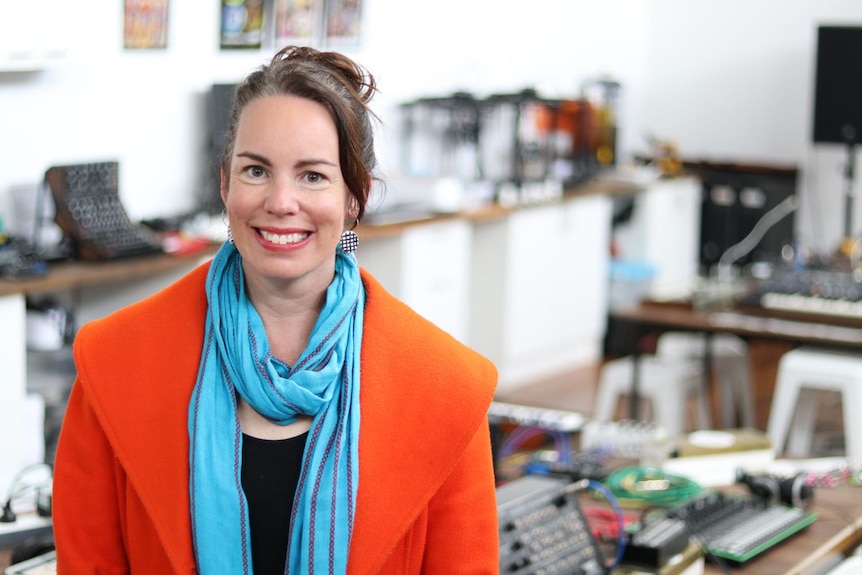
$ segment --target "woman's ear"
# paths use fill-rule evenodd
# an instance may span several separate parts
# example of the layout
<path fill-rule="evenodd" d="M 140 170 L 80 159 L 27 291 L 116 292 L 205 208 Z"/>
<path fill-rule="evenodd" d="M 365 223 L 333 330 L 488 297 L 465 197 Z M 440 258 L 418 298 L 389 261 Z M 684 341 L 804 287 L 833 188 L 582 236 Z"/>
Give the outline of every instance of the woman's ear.
<path fill-rule="evenodd" d="M 226 178 L 225 173 L 223 168 L 221 168 L 219 174 L 220 172 L 220 195 L 223 202 L 226 207 L 227 203 L 228 183 Z"/>
<path fill-rule="evenodd" d="M 348 200 L 346 214 L 346 220 L 350 221 L 354 221 L 353 228 L 358 222 L 359 206 L 358 202 L 355 197 L 351 193 Z"/>

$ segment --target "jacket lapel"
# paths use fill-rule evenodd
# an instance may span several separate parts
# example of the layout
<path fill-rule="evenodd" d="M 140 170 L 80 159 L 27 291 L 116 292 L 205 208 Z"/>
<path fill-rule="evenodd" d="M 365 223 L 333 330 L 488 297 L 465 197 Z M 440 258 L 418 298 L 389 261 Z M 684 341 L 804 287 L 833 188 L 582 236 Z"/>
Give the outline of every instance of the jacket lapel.
<path fill-rule="evenodd" d="M 87 363 L 97 366 L 101 381 L 108 382 L 92 392 L 92 402 L 132 486 L 147 510 L 176 572 L 189 574 L 194 568 L 189 510 L 189 443 L 187 425 L 189 400 L 195 383 L 202 346 L 205 309 L 204 282 L 208 266 L 201 266 L 176 284 L 141 304 L 124 309 L 106 322 L 110 327 L 106 332 L 111 345 L 89 345 Z M 107 341 L 96 332 L 95 344 Z"/>
<path fill-rule="evenodd" d="M 367 295 L 361 358 L 360 480 L 349 568 L 350 573 L 377 572 L 441 485 L 483 416 L 482 402 L 458 397 L 453 381 L 463 375 L 452 370 L 462 364 L 446 355 L 452 351 L 451 339 L 385 291 L 375 279 L 363 271 Z M 160 294 L 113 316 L 107 333 L 117 338 L 116 325 L 128 326 L 121 340 L 128 345 L 118 353 L 115 345 L 100 347 L 91 361 L 112 384 L 100 387 L 94 404 L 130 480 L 141 499 L 177 572 L 190 572 L 194 565 L 190 525 L 188 408 L 199 365 L 206 309 L 204 286 L 208 265 L 202 266 Z M 167 358 L 154 365 L 154 358 Z"/>
<path fill-rule="evenodd" d="M 455 464 L 486 412 L 476 397 L 458 397 L 459 383 L 469 376 L 457 370 L 466 364 L 458 346 L 451 337 L 439 330 L 392 296 L 370 275 L 363 273 L 367 296 L 362 345 L 361 388 L 360 475 L 356 516 L 348 572 L 359 574 L 378 572 L 391 552 L 407 533 Z M 473 393 L 468 384 L 460 387 L 466 395 Z"/>

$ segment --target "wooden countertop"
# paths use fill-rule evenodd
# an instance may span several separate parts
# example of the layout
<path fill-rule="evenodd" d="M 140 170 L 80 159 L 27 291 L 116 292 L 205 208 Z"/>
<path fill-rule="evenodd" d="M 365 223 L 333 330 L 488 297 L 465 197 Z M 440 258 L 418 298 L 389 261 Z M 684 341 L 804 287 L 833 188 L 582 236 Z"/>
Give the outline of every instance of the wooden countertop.
<path fill-rule="evenodd" d="M 0 279 L 0 297 L 16 294 L 35 294 L 56 292 L 99 284 L 132 280 L 151 276 L 155 274 L 191 267 L 213 255 L 219 246 L 214 245 L 201 252 L 185 255 L 171 255 L 163 254 L 97 262 L 81 261 L 67 261 L 50 263 L 45 274 L 17 279 Z M 360 238 L 369 240 L 379 238 L 396 236 L 413 227 L 454 219 L 478 222 L 499 220 L 515 210 L 557 203 L 594 194 L 621 195 L 637 193 L 643 186 L 633 183 L 596 179 L 565 190 L 562 197 L 549 201 L 511 206 L 489 205 L 480 208 L 452 214 L 429 214 L 428 217 L 378 225 L 363 223 L 356 230 Z"/>
<path fill-rule="evenodd" d="M 15 279 L 0 279 L 0 297 L 23 293 L 29 294 L 48 293 L 100 284 L 144 278 L 160 273 L 191 267 L 215 254 L 218 246 L 212 246 L 200 252 L 181 256 L 177 255 L 161 254 L 95 262 L 81 261 L 63 261 L 49 264 L 46 274 Z"/>

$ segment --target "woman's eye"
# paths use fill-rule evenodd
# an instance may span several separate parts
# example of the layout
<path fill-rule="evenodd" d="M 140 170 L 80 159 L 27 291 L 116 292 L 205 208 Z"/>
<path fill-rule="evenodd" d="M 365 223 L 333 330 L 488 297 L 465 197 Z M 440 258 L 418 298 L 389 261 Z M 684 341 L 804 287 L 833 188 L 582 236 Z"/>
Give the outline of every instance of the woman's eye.
<path fill-rule="evenodd" d="M 259 178 L 264 177 L 266 173 L 264 169 L 258 166 L 252 166 L 247 169 L 247 173 L 254 178 Z"/>
<path fill-rule="evenodd" d="M 306 174 L 305 178 L 307 182 L 314 184 L 323 182 L 324 178 L 320 173 L 311 172 Z"/>

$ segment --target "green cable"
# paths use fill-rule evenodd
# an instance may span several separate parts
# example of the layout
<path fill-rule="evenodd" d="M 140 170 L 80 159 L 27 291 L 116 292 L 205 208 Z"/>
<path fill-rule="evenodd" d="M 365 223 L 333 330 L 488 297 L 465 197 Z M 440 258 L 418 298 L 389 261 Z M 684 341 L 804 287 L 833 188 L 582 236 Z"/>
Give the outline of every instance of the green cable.
<path fill-rule="evenodd" d="M 692 480 L 683 476 L 667 473 L 658 468 L 650 467 L 630 466 L 614 471 L 605 479 L 605 483 L 619 501 L 643 504 L 651 506 L 670 506 L 689 499 L 701 490 L 701 486 Z"/>

